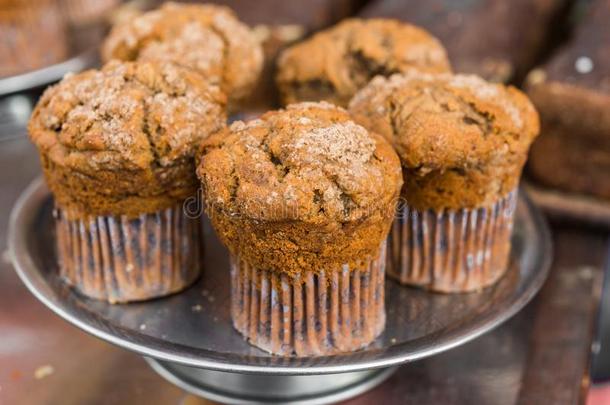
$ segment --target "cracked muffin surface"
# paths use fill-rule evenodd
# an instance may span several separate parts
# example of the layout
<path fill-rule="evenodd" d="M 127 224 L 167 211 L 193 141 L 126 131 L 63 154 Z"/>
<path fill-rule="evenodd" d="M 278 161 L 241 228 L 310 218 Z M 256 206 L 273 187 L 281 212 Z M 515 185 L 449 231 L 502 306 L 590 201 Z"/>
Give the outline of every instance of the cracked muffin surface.
<path fill-rule="evenodd" d="M 100 70 L 91 70 L 64 78 L 60 83 L 47 89 L 36 106 L 29 124 L 29 135 L 39 151 L 46 180 L 60 206 L 79 215 L 122 215 L 135 216 L 167 208 L 194 194 L 197 188 L 197 181 L 194 171 L 194 153 L 201 141 L 225 125 L 225 96 L 218 88 L 203 81 L 198 73 L 190 69 L 171 64 L 156 64 L 112 61 Z"/>
<path fill-rule="evenodd" d="M 102 56 L 105 61 L 116 59 L 128 61 L 170 61 L 196 69 L 209 82 L 220 86 L 229 98 L 229 104 L 236 103 L 249 95 L 257 80 L 262 68 L 263 58 L 262 47 L 250 29 L 238 20 L 234 13 L 226 6 L 182 4 L 168 2 L 160 8 L 146 13 L 114 27 L 102 46 Z"/>
<path fill-rule="evenodd" d="M 399 159 L 387 141 L 353 122 L 346 111 L 327 103 L 302 103 L 288 106 L 285 110 L 267 112 L 259 119 L 246 123 L 239 121 L 204 141 L 198 168 L 207 211 L 219 236 L 232 252 L 256 267 L 295 275 L 304 271 L 335 270 L 346 264 L 366 260 L 378 252 L 380 244 L 387 234 L 402 181 Z"/>
<path fill-rule="evenodd" d="M 350 104 L 350 111 L 357 122 L 382 135 L 391 142 L 400 157 L 406 180 L 403 192 L 409 203 L 419 209 L 433 208 L 437 209 L 487 206 L 507 194 L 516 187 L 531 144 L 539 131 L 538 115 L 528 98 L 514 87 L 489 83 L 476 76 L 443 74 L 431 75 L 413 71 L 402 75 L 394 75 L 389 78 L 378 77 L 354 96 Z"/>
<path fill-rule="evenodd" d="M 345 107 L 355 92 L 368 83 L 376 75 L 386 76 L 412 69 L 433 73 L 450 72 L 450 67 L 445 50 L 440 42 L 424 30 L 412 25 L 389 19 L 349 19 L 329 29 L 316 34 L 312 38 L 285 50 L 278 61 L 277 83 L 284 103 L 288 104 L 300 101 L 314 101 L 325 100 Z"/>

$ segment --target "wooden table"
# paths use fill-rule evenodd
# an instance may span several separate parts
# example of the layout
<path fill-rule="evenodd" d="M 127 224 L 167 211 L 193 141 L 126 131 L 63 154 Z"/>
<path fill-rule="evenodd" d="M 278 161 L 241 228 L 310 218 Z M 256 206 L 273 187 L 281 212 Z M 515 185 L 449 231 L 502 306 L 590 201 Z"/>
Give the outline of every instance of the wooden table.
<path fill-rule="evenodd" d="M 576 226 L 555 225 L 553 229 L 555 252 L 550 278 L 537 298 L 518 315 L 494 331 L 464 346 L 426 360 L 404 366 L 390 379 L 370 392 L 346 402 L 350 404 L 526 404 L 575 404 L 583 402 L 583 396 L 589 385 L 589 368 L 592 344 L 601 293 L 603 267 L 608 251 L 608 233 L 602 230 L 583 229 Z M 209 402 L 190 395 L 168 383 L 154 373 L 139 356 L 107 344 L 82 332 L 54 315 L 26 291 L 14 272 L 5 251 L 0 266 L 0 404 L 188 404 L 204 404 Z M 36 153 L 25 137 L 18 137 L 11 140 L 0 140 L 0 246 L 6 251 L 6 232 L 9 212 L 19 193 L 40 172 Z"/>

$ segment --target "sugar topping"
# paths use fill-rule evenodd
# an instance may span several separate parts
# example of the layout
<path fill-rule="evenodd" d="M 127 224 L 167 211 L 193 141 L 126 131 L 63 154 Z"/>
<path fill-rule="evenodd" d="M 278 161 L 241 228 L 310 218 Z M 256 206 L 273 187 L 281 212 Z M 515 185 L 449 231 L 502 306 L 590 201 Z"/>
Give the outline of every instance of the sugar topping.
<path fill-rule="evenodd" d="M 97 152 L 88 154 L 88 163 L 93 166 L 102 166 L 110 162 L 108 153 L 112 153 L 117 163 L 139 164 L 143 151 L 152 148 L 160 166 L 170 165 L 174 159 L 192 154 L 192 144 L 221 126 L 223 122 L 221 99 L 214 96 L 221 93 L 212 87 L 202 87 L 203 83 L 196 74 L 172 65 L 153 65 L 137 63 L 124 63 L 115 61 L 108 64 L 100 71 L 91 70 L 64 80 L 47 91 L 33 120 L 43 130 L 57 132 L 57 140 L 70 151 Z M 36 142 L 37 131 L 31 135 Z"/>
<path fill-rule="evenodd" d="M 393 75 L 388 78 L 380 76 L 375 77 L 368 85 L 357 93 L 350 103 L 350 107 L 366 102 L 375 96 L 381 94 L 387 95 L 406 85 L 413 82 L 429 82 L 432 89 L 433 83 L 445 83 L 446 85 L 455 89 L 465 89 L 479 99 L 493 103 L 504 110 L 515 126 L 522 129 L 524 124 L 520 111 L 513 101 L 509 98 L 501 85 L 487 82 L 478 76 L 458 74 L 457 75 L 445 74 L 439 74 L 435 75 L 412 70 L 404 74 L 397 74 Z"/>
<path fill-rule="evenodd" d="M 346 166 L 355 167 L 360 166 L 370 159 L 375 149 L 375 143 L 366 130 L 361 126 L 350 121 L 312 129 L 304 132 L 296 138 L 293 146 L 302 158 L 308 159 L 312 162 L 318 162 L 322 160 L 330 160 Z"/>

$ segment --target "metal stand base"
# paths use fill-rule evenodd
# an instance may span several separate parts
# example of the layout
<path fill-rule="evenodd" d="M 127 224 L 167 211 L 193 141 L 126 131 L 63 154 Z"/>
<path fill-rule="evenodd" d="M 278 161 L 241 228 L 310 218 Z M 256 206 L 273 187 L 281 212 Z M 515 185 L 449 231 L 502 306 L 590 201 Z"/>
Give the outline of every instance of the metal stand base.
<path fill-rule="evenodd" d="M 145 357 L 145 359 L 154 370 L 168 381 L 196 395 L 215 401 L 233 404 L 288 404 L 327 404 L 353 397 L 369 390 L 381 383 L 396 371 L 396 367 L 337 374 L 313 375 L 273 375 L 249 374 L 214 371 L 165 362 Z"/>

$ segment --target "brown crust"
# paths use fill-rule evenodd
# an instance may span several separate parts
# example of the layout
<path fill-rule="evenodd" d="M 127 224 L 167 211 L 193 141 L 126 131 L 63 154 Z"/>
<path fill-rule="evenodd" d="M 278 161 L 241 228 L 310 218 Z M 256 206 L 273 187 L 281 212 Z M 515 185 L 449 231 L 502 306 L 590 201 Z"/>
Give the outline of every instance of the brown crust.
<path fill-rule="evenodd" d="M 84 215 L 120 215 L 135 216 L 172 206 L 195 192 L 197 183 L 194 173 L 194 151 L 201 140 L 225 125 L 224 97 L 217 88 L 208 86 L 195 71 L 169 64 L 127 63 L 115 61 L 108 64 L 100 71 L 91 70 L 66 78 L 45 92 L 34 111 L 29 124 L 30 137 L 39 150 L 46 179 L 59 205 Z"/>
<path fill-rule="evenodd" d="M 547 64 L 529 73 L 527 83 L 527 91 L 540 112 L 542 124 L 542 134 L 532 147 L 529 169 L 535 179 L 545 185 L 573 192 L 590 194 L 610 200 L 610 182 L 608 174 L 610 167 L 610 96 L 610 29 L 608 23 L 610 16 L 610 1 L 593 1 L 570 43 L 555 54 Z"/>
<path fill-rule="evenodd" d="M 239 21 L 235 15 L 229 8 L 215 5 L 188 5 L 169 2 L 158 9 L 144 14 L 114 27 L 102 46 L 102 56 L 105 61 L 116 59 L 128 61 L 138 60 L 149 61 L 168 61 L 185 65 L 199 71 L 208 81 L 221 87 L 228 94 L 230 105 L 247 96 L 255 85 L 262 68 L 263 56 L 261 45 L 248 27 Z"/>
<path fill-rule="evenodd" d="M 610 200 L 610 182 L 608 176 L 610 172 L 610 150 L 606 147 L 602 147 L 594 142 L 590 142 L 580 139 L 571 132 L 566 133 L 561 131 L 556 132 L 551 130 L 544 133 L 532 146 L 532 152 L 529 159 L 528 172 L 536 181 L 547 186 L 577 193 L 584 193 Z"/>
<path fill-rule="evenodd" d="M 438 210 L 489 206 L 516 187 L 531 143 L 538 133 L 539 125 L 537 113 L 525 95 L 515 88 L 486 82 L 476 76 L 443 74 L 433 75 L 412 72 L 388 78 L 378 77 L 356 95 L 350 104 L 350 110 L 355 120 L 366 127 L 383 135 L 391 142 L 399 154 L 405 175 L 403 194 L 410 205 L 422 210 L 429 208 Z"/>
<path fill-rule="evenodd" d="M 389 75 L 415 68 L 422 71 L 433 73 L 449 72 L 450 68 L 445 49 L 433 36 L 418 27 L 390 19 L 348 19 L 329 29 L 316 34 L 310 39 L 285 50 L 279 59 L 277 81 L 284 104 L 310 100 L 314 101 L 323 100 L 345 106 L 356 91 L 362 87 L 376 75 Z"/>
<path fill-rule="evenodd" d="M 219 236 L 234 254 L 241 257 L 254 267 L 295 275 L 304 271 L 333 270 L 347 263 L 356 263 L 370 258 L 386 235 L 393 215 L 393 207 L 402 183 L 399 160 L 389 144 L 382 138 L 353 123 L 345 110 L 326 103 L 304 103 L 289 106 L 286 110 L 268 112 L 258 120 L 234 123 L 229 129 L 213 136 L 205 142 L 198 169 L 209 215 Z"/>

